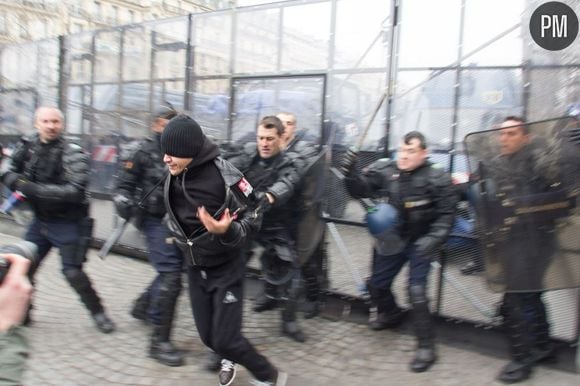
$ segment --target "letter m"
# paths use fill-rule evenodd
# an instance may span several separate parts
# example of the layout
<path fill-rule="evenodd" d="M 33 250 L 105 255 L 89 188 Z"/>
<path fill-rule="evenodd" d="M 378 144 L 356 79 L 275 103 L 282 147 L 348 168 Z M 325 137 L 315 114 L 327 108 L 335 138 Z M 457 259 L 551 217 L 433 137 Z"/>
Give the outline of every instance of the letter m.
<path fill-rule="evenodd" d="M 558 15 L 552 15 L 553 21 L 553 37 L 562 38 L 566 38 L 567 36 L 567 15 L 561 15 L 561 19 L 558 18 Z"/>

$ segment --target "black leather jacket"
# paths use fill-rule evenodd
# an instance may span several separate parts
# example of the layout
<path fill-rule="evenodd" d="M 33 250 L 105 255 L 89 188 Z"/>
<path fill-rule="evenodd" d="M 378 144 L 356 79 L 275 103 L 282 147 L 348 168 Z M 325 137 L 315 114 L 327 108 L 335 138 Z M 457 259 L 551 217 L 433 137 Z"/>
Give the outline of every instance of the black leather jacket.
<path fill-rule="evenodd" d="M 12 161 L 9 170 L 3 177 L 3 181 L 11 178 L 10 174 L 14 173 L 23 175 L 26 179 L 38 186 L 34 195 L 28 195 L 27 200 L 31 205 L 37 217 L 42 220 L 77 220 L 87 216 L 89 204 L 87 189 L 90 169 L 88 156 L 79 145 L 72 143 L 61 137 L 49 143 L 44 144 L 40 141 L 39 134 L 28 137 L 22 137 L 12 155 Z"/>
<path fill-rule="evenodd" d="M 298 153 L 289 153 L 283 152 L 273 158 L 266 164 L 262 166 L 258 158 L 257 148 L 255 143 L 249 143 L 240 151 L 234 156 L 228 159 L 231 163 L 243 173 L 258 192 L 266 192 L 270 193 L 275 197 L 275 201 L 271 208 L 265 213 L 262 225 L 262 230 L 269 230 L 273 228 L 287 228 L 292 215 L 293 197 L 300 182 L 301 176 L 300 167 L 304 167 L 304 163 Z"/>
<path fill-rule="evenodd" d="M 173 178 L 186 178 L 187 170 L 177 177 L 167 176 L 164 188 L 164 198 L 167 211 L 167 226 L 176 238 L 177 246 L 181 249 L 188 264 L 193 266 L 210 267 L 221 265 L 235 258 L 240 257 L 241 250 L 248 240 L 251 234 L 257 232 L 260 228 L 262 216 L 260 211 L 252 206 L 248 197 L 251 195 L 252 187 L 245 179 L 242 173 L 222 158 L 218 157 L 213 160 L 225 183 L 226 195 L 225 202 L 213 216 L 218 219 L 225 209 L 229 207 L 230 213 L 237 213 L 237 219 L 233 221 L 227 232 L 222 235 L 210 234 L 203 226 L 195 230 L 191 234 L 187 235 L 175 216 L 174 210 L 196 210 L 196 208 L 172 208 L 169 193 Z M 184 187 L 183 194 L 187 197 L 188 195 Z"/>
<path fill-rule="evenodd" d="M 135 152 L 128 160 L 124 161 L 118 178 L 117 193 L 131 200 L 134 205 L 141 201 L 145 195 L 148 195 L 141 206 L 146 215 L 158 218 L 162 218 L 166 212 L 163 196 L 163 187 L 159 182 L 167 173 L 166 167 L 163 161 L 159 140 L 159 134 L 152 137 L 147 138 L 143 141 Z"/>
<path fill-rule="evenodd" d="M 377 198 L 388 197 L 389 203 L 397 208 L 401 221 L 401 228 L 399 232 L 403 239 L 413 241 L 423 236 L 430 236 L 443 243 L 448 235 L 453 224 L 457 195 L 449 175 L 441 169 L 435 168 L 428 162 L 413 171 L 407 172 L 400 171 L 397 167 L 396 162 L 383 159 L 372 164 L 362 173 L 352 173 L 344 179 L 348 192 L 355 198 Z"/>

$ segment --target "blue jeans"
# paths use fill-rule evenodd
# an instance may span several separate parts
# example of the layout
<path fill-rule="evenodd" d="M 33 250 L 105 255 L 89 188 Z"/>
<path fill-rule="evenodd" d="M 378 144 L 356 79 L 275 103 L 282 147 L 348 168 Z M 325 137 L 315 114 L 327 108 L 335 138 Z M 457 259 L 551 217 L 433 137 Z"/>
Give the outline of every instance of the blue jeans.
<path fill-rule="evenodd" d="M 427 285 L 427 279 L 430 271 L 431 263 L 431 259 L 419 256 L 416 252 L 413 243 L 408 243 L 400 254 L 386 256 L 378 254 L 373 248 L 373 255 L 371 276 L 369 281 L 369 285 L 375 288 L 389 290 L 396 276 L 401 270 L 405 263 L 409 262 L 409 272 L 408 285 Z"/>
<path fill-rule="evenodd" d="M 172 242 L 173 238 L 170 232 L 166 226 L 162 224 L 162 220 L 154 217 L 146 217 L 143 223 L 143 231 L 145 235 L 149 252 L 149 261 L 158 274 L 146 290 L 150 294 L 150 298 L 154 299 L 159 296 L 159 290 L 162 273 L 169 273 L 182 272 L 183 266 L 183 257 L 176 245 Z M 151 322 L 158 324 L 160 320 L 160 310 L 154 305 L 158 302 L 151 301 L 147 312 L 148 318 Z"/>

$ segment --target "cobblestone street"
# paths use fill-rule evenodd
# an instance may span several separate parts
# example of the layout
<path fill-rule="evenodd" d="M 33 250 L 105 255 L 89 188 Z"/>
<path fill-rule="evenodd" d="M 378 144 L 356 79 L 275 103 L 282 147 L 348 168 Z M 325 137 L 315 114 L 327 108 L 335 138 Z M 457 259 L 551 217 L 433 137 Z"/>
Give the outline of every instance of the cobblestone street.
<path fill-rule="evenodd" d="M 38 276 L 34 300 L 33 325 L 30 329 L 30 337 L 33 351 L 24 385 L 29 386 L 57 385 L 62 386 L 148 385 L 167 386 L 195 385 L 204 386 L 217 385 L 217 375 L 204 369 L 207 351 L 198 338 L 185 292 L 181 296 L 177 325 L 173 333 L 174 341 L 186 354 L 186 366 L 173 368 L 161 365 L 147 357 L 149 327 L 133 319 L 128 312 L 134 299 L 153 276 L 153 271 L 145 262 L 112 255 L 102 262 L 92 249 L 86 268 L 117 326 L 117 331 L 109 335 L 104 335 L 96 330 L 88 314 L 60 273 L 60 260 L 55 250 L 46 258 Z M 415 374 L 408 371 L 407 366 L 413 355 L 414 341 L 412 336 L 395 331 L 372 332 L 365 325 L 321 318 L 300 321 L 310 340 L 302 345 L 281 336 L 279 314 L 277 310 L 259 314 L 251 312 L 251 301 L 246 301 L 244 333 L 276 365 L 290 374 L 289 386 L 363 385 L 370 384 L 407 385 L 482 385 L 495 384 L 493 380 L 504 359 L 454 347 L 444 344 L 438 344 L 440 361 L 427 373 Z M 528 385 L 571 385 L 577 383 L 579 375 L 539 366 Z M 249 385 L 252 378 L 245 369 L 240 369 L 234 385 Z M 4 244 L 15 239 L 9 236 L 2 236 Z"/>

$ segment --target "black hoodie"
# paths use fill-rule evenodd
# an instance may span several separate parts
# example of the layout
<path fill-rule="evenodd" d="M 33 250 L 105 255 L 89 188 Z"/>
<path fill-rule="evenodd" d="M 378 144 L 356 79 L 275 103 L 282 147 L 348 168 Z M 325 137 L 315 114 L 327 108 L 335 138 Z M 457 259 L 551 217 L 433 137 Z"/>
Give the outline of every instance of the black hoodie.
<path fill-rule="evenodd" d="M 218 266 L 240 256 L 241 248 L 249 239 L 250 235 L 260 228 L 262 216 L 258 209 L 249 206 L 249 197 L 253 190 L 241 172 L 219 156 L 218 147 L 205 138 L 204 143 L 199 154 L 179 176 L 168 176 L 164 190 L 165 205 L 168 211 L 168 227 L 176 238 L 177 245 L 181 249 L 188 264 L 203 267 Z M 225 234 L 219 235 L 209 233 L 196 216 L 198 206 L 203 206 L 217 219 L 227 207 L 232 213 L 237 213 L 237 217 Z"/>
<path fill-rule="evenodd" d="M 170 186 L 170 190 L 171 206 L 181 227 L 189 235 L 195 230 L 201 227 L 202 225 L 196 214 L 198 207 L 204 206 L 209 214 L 215 214 L 225 201 L 225 183 L 217 167 L 213 161 L 219 154 L 219 148 L 209 140 L 205 140 L 199 153 L 179 176 L 171 177 L 172 182 Z M 184 186 L 188 196 L 184 195 Z"/>

